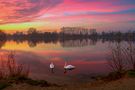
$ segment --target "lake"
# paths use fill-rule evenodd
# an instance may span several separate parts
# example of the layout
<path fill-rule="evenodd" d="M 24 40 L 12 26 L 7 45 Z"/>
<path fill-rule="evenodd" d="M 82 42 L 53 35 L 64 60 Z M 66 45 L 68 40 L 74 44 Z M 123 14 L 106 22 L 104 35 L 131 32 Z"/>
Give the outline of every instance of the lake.
<path fill-rule="evenodd" d="M 69 40 L 62 42 L 58 42 L 52 43 L 54 42 L 43 43 L 45 42 L 34 43 L 26 41 L 22 42 L 18 42 L 10 40 L 10 41 L 1 42 L 0 44 L 1 49 L 0 52 L 6 52 L 11 50 L 15 50 L 15 57 L 18 63 L 24 64 L 29 66 L 30 68 L 30 77 L 32 77 L 34 79 L 42 79 L 46 80 L 50 82 L 57 83 L 63 83 L 80 82 L 84 82 L 91 81 L 91 77 L 93 76 L 105 74 L 109 72 L 108 66 L 107 63 L 106 56 L 108 52 L 108 45 L 112 42 L 103 42 L 102 40 L 94 41 L 87 39 L 89 40 Z M 66 61 L 68 65 L 69 64 L 73 65 L 77 68 L 73 69 L 75 70 L 67 71 L 67 73 L 64 73 L 64 65 Z M 52 73 L 49 67 L 49 66 L 51 62 L 53 62 L 55 66 L 54 73 Z"/>

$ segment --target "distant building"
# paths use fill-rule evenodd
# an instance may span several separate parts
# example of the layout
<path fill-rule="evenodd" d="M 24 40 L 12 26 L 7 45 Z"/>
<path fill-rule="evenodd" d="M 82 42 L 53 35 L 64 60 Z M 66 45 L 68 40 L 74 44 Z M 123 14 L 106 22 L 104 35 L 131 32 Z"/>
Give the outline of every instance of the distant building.
<path fill-rule="evenodd" d="M 96 33 L 96 29 L 91 29 L 78 27 L 63 27 L 62 29 L 61 27 L 61 32 L 65 34 L 82 34 L 84 35 L 89 34 L 87 35 L 95 34 Z"/>

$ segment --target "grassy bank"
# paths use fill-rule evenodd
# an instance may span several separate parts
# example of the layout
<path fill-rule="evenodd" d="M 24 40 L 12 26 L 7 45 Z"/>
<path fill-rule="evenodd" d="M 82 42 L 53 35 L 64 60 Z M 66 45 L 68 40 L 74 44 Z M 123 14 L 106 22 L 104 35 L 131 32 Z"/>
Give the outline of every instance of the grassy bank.
<path fill-rule="evenodd" d="M 82 84 L 75 84 L 63 86 L 58 86 L 52 85 L 48 86 L 32 85 L 27 83 L 23 83 L 17 84 L 13 83 L 13 84 L 9 86 L 2 90 L 135 90 L 135 78 L 128 78 L 124 77 L 126 78 L 122 78 L 118 80 L 107 82 L 102 81 L 98 81 Z"/>
<path fill-rule="evenodd" d="M 59 85 L 48 83 L 47 81 L 43 80 L 33 80 L 29 78 L 22 77 L 18 77 L 10 78 L 4 80 L 0 80 L 0 90 L 30 90 L 135 90 L 134 88 L 135 86 L 135 71 L 131 70 L 129 70 L 124 73 L 123 74 L 121 78 L 117 78 L 119 77 L 119 74 L 113 73 L 108 74 L 110 75 L 105 76 L 101 76 L 95 77 L 95 81 L 91 82 L 83 83 L 78 83 L 78 84 L 76 83 L 68 85 Z"/>
<path fill-rule="evenodd" d="M 14 84 L 18 85 L 25 84 L 29 85 L 34 86 L 44 87 L 55 86 L 57 87 L 58 85 L 48 83 L 47 81 L 43 80 L 34 80 L 30 78 L 29 77 L 30 68 L 27 66 L 22 64 L 18 64 L 16 61 L 15 56 L 15 52 L 11 51 L 12 52 L 3 53 L 4 56 L 2 57 L 1 55 L 0 66 L 0 90 L 1 90 L 10 86 L 13 86 Z"/>
<path fill-rule="evenodd" d="M 1 79 L 0 82 L 0 90 L 4 89 L 8 87 L 13 87 L 15 85 L 23 85 L 23 84 L 32 86 L 41 87 L 53 87 L 51 86 L 59 87 L 59 85 L 48 83 L 47 81 L 43 80 L 34 80 L 29 78 L 21 77 L 11 77 L 13 78 Z"/>

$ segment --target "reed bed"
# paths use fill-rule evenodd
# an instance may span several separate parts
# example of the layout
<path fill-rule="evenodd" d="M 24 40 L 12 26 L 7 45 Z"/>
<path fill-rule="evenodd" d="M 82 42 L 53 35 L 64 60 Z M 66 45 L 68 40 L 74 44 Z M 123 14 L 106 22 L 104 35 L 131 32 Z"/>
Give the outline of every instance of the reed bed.
<path fill-rule="evenodd" d="M 0 79 L 5 79 L 18 77 L 21 78 L 19 77 L 24 78 L 28 78 L 30 69 L 29 68 L 28 66 L 26 69 L 26 66 L 22 64 L 18 64 L 15 57 L 15 52 L 13 51 L 9 51 L 11 52 L 2 53 L 0 56 L 1 56 L 0 63 Z"/>

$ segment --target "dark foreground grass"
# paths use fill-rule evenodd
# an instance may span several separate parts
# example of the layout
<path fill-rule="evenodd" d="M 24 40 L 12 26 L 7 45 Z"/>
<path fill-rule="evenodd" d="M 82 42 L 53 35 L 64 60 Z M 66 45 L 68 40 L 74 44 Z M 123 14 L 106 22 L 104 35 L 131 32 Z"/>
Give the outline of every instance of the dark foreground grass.
<path fill-rule="evenodd" d="M 8 87 L 8 86 L 12 86 L 14 84 L 18 85 L 25 84 L 33 86 L 44 87 L 50 87 L 55 86 L 56 87 L 60 87 L 60 85 L 53 84 L 46 82 L 48 81 L 42 80 L 34 80 L 29 78 L 21 77 L 12 77 L 7 79 L 1 80 L 0 81 L 0 90 L 1 90 Z"/>
<path fill-rule="evenodd" d="M 113 88 L 111 85 L 111 84 L 117 85 L 116 83 L 118 83 L 119 85 L 119 80 L 121 84 L 121 80 L 123 83 L 123 78 L 124 80 L 124 85 L 126 85 L 127 83 L 126 84 L 127 80 L 128 82 L 132 84 L 131 82 L 135 82 L 135 71 L 133 70 L 127 70 L 129 71 L 125 71 L 125 72 L 120 74 L 122 77 L 120 78 L 118 71 L 117 73 L 115 72 L 108 74 L 110 75 L 100 77 L 100 79 L 98 75 L 97 79 L 93 82 L 91 82 L 84 84 L 85 83 L 81 84 L 67 85 L 63 86 L 62 84 L 62 86 L 54 84 L 48 83 L 47 81 L 43 80 L 34 80 L 29 78 L 23 77 L 11 77 L 5 80 L 0 80 L 0 90 L 4 89 L 5 88 L 7 89 L 5 90 L 10 90 L 9 88 L 14 88 L 12 89 L 11 90 L 17 90 L 19 89 L 15 89 L 19 87 L 20 89 L 18 90 L 28 90 L 27 87 L 30 88 L 32 88 L 32 90 L 40 90 L 38 89 L 45 90 L 85 90 L 83 89 L 89 90 L 93 90 L 88 88 L 94 88 L 94 90 L 103 90 L 101 89 L 102 88 L 98 89 L 95 87 L 100 87 L 100 86 L 105 88 L 105 90 L 109 90 L 108 87 L 109 89 L 108 85 L 110 85 L 111 88 Z M 126 88 L 129 88 L 128 90 L 131 90 L 129 89 L 131 88 L 127 86 L 129 85 L 127 85 Z M 20 85 L 24 85 L 25 83 L 25 87 L 24 87 Z M 129 78 L 130 81 L 129 82 L 128 79 L 125 78 Z M 122 88 L 123 87 L 119 87 L 117 88 Z M 115 82 L 113 83 L 110 82 Z M 108 83 L 112 83 L 110 84 Z M 112 89 L 110 89 L 112 90 L 114 89 Z M 121 90 L 123 89 L 119 89 Z M 122 74 L 124 75 L 121 75 Z M 68 89 L 65 89 L 66 88 Z"/>
<path fill-rule="evenodd" d="M 6 82 L 2 81 L 0 81 L 0 90 L 1 90 L 9 86 L 10 86 L 10 84 Z"/>
<path fill-rule="evenodd" d="M 51 84 L 44 80 L 34 80 L 30 78 L 22 77 L 13 77 L 9 79 L 10 84 L 11 83 L 20 84 L 24 83 L 35 86 L 39 86 L 46 87 L 51 86 Z"/>
<path fill-rule="evenodd" d="M 135 70 L 131 70 L 127 71 L 127 76 L 130 77 L 135 78 Z"/>
<path fill-rule="evenodd" d="M 125 77 L 130 78 L 135 78 L 135 70 L 126 70 L 128 71 L 116 72 L 112 72 L 107 75 L 103 76 L 99 76 L 91 77 L 93 79 L 97 81 L 100 80 L 107 82 L 118 80 Z"/>

